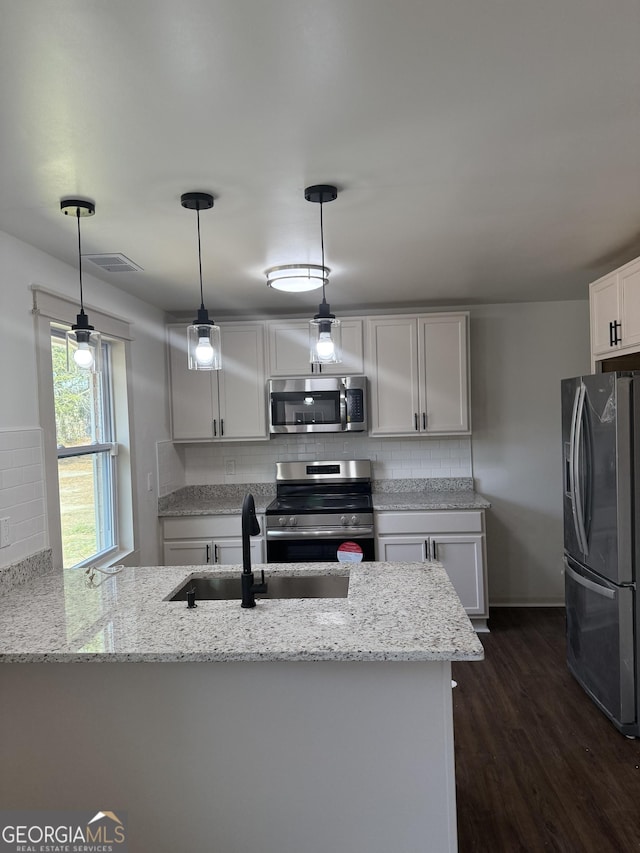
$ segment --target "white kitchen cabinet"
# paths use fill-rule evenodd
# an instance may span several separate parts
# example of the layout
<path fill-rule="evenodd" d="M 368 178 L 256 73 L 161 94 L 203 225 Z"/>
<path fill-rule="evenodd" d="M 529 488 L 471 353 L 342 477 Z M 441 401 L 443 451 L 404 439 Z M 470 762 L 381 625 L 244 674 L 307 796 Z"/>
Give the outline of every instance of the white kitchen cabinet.
<path fill-rule="evenodd" d="M 362 375 L 364 370 L 363 333 L 363 321 L 359 318 L 341 319 L 342 335 L 342 362 L 334 364 L 312 365 L 309 360 L 309 320 L 292 320 L 272 321 L 268 322 L 269 355 L 269 377 L 305 376 L 314 373 L 321 373 L 325 375 Z"/>
<path fill-rule="evenodd" d="M 419 562 L 432 559 L 441 561 L 467 613 L 478 628 L 485 627 L 488 614 L 486 563 L 486 543 L 484 529 L 484 510 L 461 510 L 457 511 L 381 511 L 376 513 L 377 543 L 377 559 L 382 561 Z"/>
<path fill-rule="evenodd" d="M 615 355 L 630 351 L 640 351 L 640 259 L 636 259 L 630 263 L 592 283 L 589 288 L 590 308 L 591 343 L 592 358 Z"/>
<path fill-rule="evenodd" d="M 175 518 L 164 518 L 163 523 L 163 543 L 164 565 L 173 565 L 242 564 L 241 515 L 222 515 Z M 250 538 L 251 563 L 264 563 L 264 539 L 262 535 Z M 259 518 L 261 530 L 264 528 L 263 519 Z"/>
<path fill-rule="evenodd" d="M 172 436 L 175 441 L 259 439 L 268 437 L 266 420 L 265 327 L 263 322 L 221 324 L 222 366 L 221 371 L 192 371 L 187 368 L 186 327 L 182 325 L 168 327 L 171 396 Z"/>
<path fill-rule="evenodd" d="M 467 328 L 468 312 L 413 316 L 405 315 L 368 319 L 367 373 L 370 379 L 371 417 L 370 435 L 443 435 L 470 432 Z"/>
<path fill-rule="evenodd" d="M 164 542 L 164 565 L 235 565 L 242 564 L 242 540 L 237 539 L 186 540 L 178 542 Z M 263 541 L 252 538 L 250 542 L 251 564 L 264 562 L 264 548 Z"/>

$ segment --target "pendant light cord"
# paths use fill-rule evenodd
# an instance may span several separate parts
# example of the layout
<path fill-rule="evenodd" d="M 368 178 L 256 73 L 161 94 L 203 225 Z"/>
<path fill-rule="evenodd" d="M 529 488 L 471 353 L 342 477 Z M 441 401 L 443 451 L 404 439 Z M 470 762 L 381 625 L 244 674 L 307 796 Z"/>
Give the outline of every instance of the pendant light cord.
<path fill-rule="evenodd" d="M 81 240 L 80 217 L 80 209 L 78 206 L 76 209 L 77 218 L 78 240 L 79 272 L 80 294 L 80 314 L 84 316 L 83 297 L 82 265 Z"/>
<path fill-rule="evenodd" d="M 203 289 L 202 267 L 201 256 L 201 245 L 200 224 L 200 220 L 199 216 L 200 208 L 199 203 L 196 208 L 197 218 L 197 226 L 198 248 L 199 270 L 199 275 L 201 298 L 201 309 L 204 310 Z"/>
<path fill-rule="evenodd" d="M 323 224 L 323 201 L 321 197 L 320 202 L 320 216 L 321 238 L 322 274 L 323 278 L 322 291 L 322 300 L 323 304 L 326 304 L 325 289 L 326 280 L 325 259 L 324 243 Z"/>

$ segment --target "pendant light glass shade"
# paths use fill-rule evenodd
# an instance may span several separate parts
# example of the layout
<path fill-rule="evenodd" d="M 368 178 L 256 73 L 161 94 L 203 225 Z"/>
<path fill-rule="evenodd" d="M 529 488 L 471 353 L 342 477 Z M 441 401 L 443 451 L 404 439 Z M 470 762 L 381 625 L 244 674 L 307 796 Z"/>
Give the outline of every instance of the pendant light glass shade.
<path fill-rule="evenodd" d="M 325 278 L 322 283 L 322 301 L 319 306 L 318 313 L 309 322 L 310 352 L 310 363 L 316 364 L 342 363 L 341 323 L 330 311 L 330 305 L 326 302 L 325 287 L 329 280 Z M 330 185 L 316 185 L 305 188 L 305 200 L 320 204 L 320 219 L 322 268 L 326 269 L 324 260 L 323 203 L 335 200 L 337 196 L 337 187 Z"/>
<path fill-rule="evenodd" d="M 314 364 L 342 363 L 342 351 L 341 322 L 334 315 L 329 313 L 329 303 L 320 303 L 318 314 L 309 322 L 310 344 L 310 362 Z"/>
<path fill-rule="evenodd" d="M 99 373 L 101 369 L 102 342 L 100 333 L 96 332 L 84 310 L 83 299 L 82 264 L 80 218 L 95 215 L 95 204 L 89 201 L 74 199 L 61 200 L 61 210 L 63 214 L 75 216 L 77 220 L 78 240 L 78 263 L 80 290 L 80 312 L 77 316 L 76 322 L 66 334 L 67 364 L 67 370 L 72 369 L 73 363 L 79 368 L 94 373 Z"/>
<path fill-rule="evenodd" d="M 188 209 L 196 210 L 197 220 L 198 255 L 201 304 L 198 310 L 197 317 L 187 329 L 187 344 L 188 370 L 220 370 L 222 366 L 220 328 L 209 318 L 208 311 L 204 306 L 202 272 L 200 228 L 199 214 L 200 210 L 213 208 L 214 199 L 211 194 L 200 192 L 192 192 L 181 195 L 181 205 Z"/>
<path fill-rule="evenodd" d="M 221 342 L 220 327 L 208 320 L 201 323 L 194 321 L 187 329 L 188 366 L 189 370 L 221 370 Z"/>

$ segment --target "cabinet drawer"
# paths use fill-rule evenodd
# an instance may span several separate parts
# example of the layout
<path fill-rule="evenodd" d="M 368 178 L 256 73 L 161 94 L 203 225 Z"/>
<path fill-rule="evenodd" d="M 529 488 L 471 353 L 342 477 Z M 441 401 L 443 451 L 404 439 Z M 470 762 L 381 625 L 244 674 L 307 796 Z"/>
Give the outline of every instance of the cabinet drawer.
<path fill-rule="evenodd" d="M 206 516 L 183 518 L 164 518 L 164 539 L 172 539 L 208 537 L 218 537 L 241 536 L 241 515 L 222 515 L 218 516 Z"/>
<path fill-rule="evenodd" d="M 483 510 L 465 510 L 463 511 L 397 511 L 388 512 L 384 511 L 376 513 L 376 528 L 378 534 L 408 533 L 421 535 L 426 534 L 455 533 L 483 533 Z"/>

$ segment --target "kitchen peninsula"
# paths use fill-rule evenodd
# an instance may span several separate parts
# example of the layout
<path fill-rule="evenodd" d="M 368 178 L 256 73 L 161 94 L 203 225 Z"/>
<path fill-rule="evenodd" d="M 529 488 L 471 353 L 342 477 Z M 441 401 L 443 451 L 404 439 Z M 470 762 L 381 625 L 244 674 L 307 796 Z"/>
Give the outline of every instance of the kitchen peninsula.
<path fill-rule="evenodd" d="M 119 808 L 129 814 L 131 849 L 198 849 L 269 853 L 325 853 L 330 850 L 376 853 L 398 848 L 405 853 L 457 850 L 450 660 L 482 660 L 483 649 L 443 568 L 437 563 L 381 563 L 353 564 L 347 598 L 260 600 L 253 610 L 243 610 L 237 601 L 201 601 L 195 610 L 165 599 L 192 573 L 236 574 L 241 567 L 133 567 L 88 588 L 83 570 L 52 572 L 12 590 L 1 599 L 0 652 L 3 704 L 1 797 L 5 808 Z M 346 573 L 344 565 L 303 564 L 255 566 L 267 574 Z"/>

